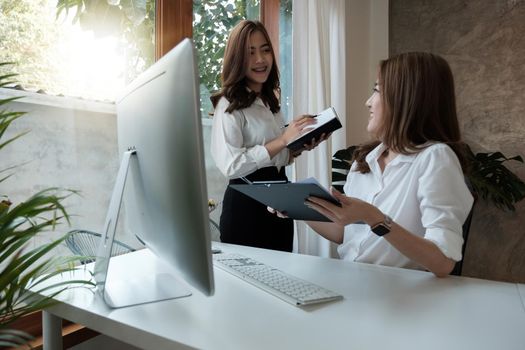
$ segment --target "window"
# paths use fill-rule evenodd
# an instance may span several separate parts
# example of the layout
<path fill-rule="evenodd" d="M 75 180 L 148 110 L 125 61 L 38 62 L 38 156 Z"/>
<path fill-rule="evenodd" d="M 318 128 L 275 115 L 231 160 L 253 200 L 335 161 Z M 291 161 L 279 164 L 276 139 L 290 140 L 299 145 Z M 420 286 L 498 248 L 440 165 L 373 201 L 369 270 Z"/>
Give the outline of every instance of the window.
<path fill-rule="evenodd" d="M 28 90 L 45 92 L 49 94 L 81 97 L 89 99 L 113 101 L 121 88 L 154 62 L 154 30 L 155 0 L 133 0 L 129 1 L 109 0 L 100 1 L 80 0 L 0 0 L 0 61 L 11 61 L 17 63 L 16 70 L 19 74 L 17 78 L 22 88 Z"/>
<path fill-rule="evenodd" d="M 134 0 L 0 0 L 0 60 L 17 62 L 18 81 L 23 89 L 57 95 L 81 97 L 88 99 L 113 101 L 120 90 L 184 37 L 193 37 L 199 54 L 203 115 L 210 111 L 209 94 L 219 88 L 223 52 L 229 31 L 241 18 L 260 19 L 265 23 L 274 43 L 278 41 L 282 44 L 275 51 L 280 54 L 281 81 L 283 90 L 282 102 L 286 112 L 289 96 L 291 71 L 286 62 L 290 62 L 290 57 L 284 45 L 290 45 L 291 31 L 291 0 Z"/>
<path fill-rule="evenodd" d="M 220 89 L 220 79 L 223 57 L 226 44 L 230 30 L 242 19 L 259 19 L 259 0 L 229 1 L 207 0 L 194 0 L 193 5 L 193 38 L 198 54 L 198 63 L 200 75 L 201 108 L 202 116 L 206 117 L 209 112 L 212 111 L 212 106 L 209 98 L 212 93 Z"/>
<path fill-rule="evenodd" d="M 210 93 L 217 90 L 220 85 L 220 73 L 224 49 L 229 31 L 241 19 L 260 19 L 265 25 L 273 42 L 280 63 L 283 111 L 286 116 L 290 115 L 291 79 L 291 24 L 292 0 L 191 0 L 158 0 L 157 5 L 156 27 L 157 31 L 157 58 L 167 52 L 181 40 L 185 37 L 193 37 L 199 56 L 199 65 L 201 84 L 201 108 L 204 118 L 208 117 L 211 107 L 209 100 Z"/>

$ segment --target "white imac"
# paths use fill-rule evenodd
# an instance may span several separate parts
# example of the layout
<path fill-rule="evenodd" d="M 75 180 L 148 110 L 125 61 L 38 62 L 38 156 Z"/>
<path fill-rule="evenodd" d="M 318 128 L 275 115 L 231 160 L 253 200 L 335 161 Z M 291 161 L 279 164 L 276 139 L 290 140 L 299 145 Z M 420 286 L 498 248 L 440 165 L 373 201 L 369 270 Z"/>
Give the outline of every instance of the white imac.
<path fill-rule="evenodd" d="M 95 265 L 95 278 L 97 287 L 110 307 L 120 307 L 191 295 L 187 288 L 170 275 L 152 275 L 147 271 L 137 271 L 137 280 L 119 280 L 119 276 L 108 274 L 110 254 L 121 203 L 125 206 L 125 228 L 132 234 L 137 236 L 159 259 L 170 265 L 176 276 L 183 279 L 205 295 L 212 295 L 214 291 L 213 269 L 211 251 L 202 129 L 199 105 L 199 84 L 194 47 L 190 39 L 185 39 L 131 83 L 117 101 L 118 143 L 121 163 Z"/>

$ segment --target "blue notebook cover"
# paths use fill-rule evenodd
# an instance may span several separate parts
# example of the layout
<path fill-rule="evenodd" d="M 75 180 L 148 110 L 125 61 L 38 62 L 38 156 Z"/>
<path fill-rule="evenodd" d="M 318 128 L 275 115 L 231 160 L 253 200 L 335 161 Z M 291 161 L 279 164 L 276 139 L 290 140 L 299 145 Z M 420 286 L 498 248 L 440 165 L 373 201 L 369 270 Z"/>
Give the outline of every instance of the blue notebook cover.
<path fill-rule="evenodd" d="M 290 183 L 266 183 L 230 185 L 230 187 L 258 201 L 267 206 L 286 214 L 290 218 L 298 220 L 317 221 L 322 221 L 329 222 L 330 220 L 316 211 L 308 207 L 304 204 L 307 198 L 311 196 L 322 198 L 335 204 L 340 206 L 340 202 L 336 199 L 313 178 L 309 178 L 300 182 Z"/>

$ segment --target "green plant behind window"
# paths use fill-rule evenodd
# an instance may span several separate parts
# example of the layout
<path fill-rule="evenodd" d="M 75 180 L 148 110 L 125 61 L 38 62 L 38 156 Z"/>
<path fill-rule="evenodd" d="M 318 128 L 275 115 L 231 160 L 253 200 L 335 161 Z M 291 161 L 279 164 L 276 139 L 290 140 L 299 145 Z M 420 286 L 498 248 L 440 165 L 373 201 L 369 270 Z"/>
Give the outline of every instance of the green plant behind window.
<path fill-rule="evenodd" d="M 10 325 L 19 318 L 38 310 L 48 307 L 54 303 L 53 298 L 69 287 L 76 285 L 94 285 L 90 282 L 72 280 L 60 283 L 49 283 L 50 279 L 59 274 L 70 272 L 75 269 L 74 264 L 80 258 L 73 256 L 65 257 L 53 256 L 53 250 L 63 242 L 67 236 L 66 234 L 50 242 L 34 247 L 31 240 L 41 233 L 52 230 L 58 225 L 65 221 L 69 224 L 69 216 L 62 203 L 67 197 L 76 192 L 55 188 L 49 188 L 35 194 L 26 200 L 16 205 L 11 203 L 6 193 L 0 193 L 0 347 L 13 347 L 25 344 L 31 337 L 27 334 L 18 330 L 11 329 Z M 23 135 L 19 134 L 3 141 L 7 128 L 16 120 L 26 113 L 7 110 L 5 106 L 19 98 L 0 99 L 0 151 Z M 5 169 L 0 169 L 0 185 L 8 180 L 16 166 Z M 12 82 L 13 74 L 0 75 L 0 87 Z M 38 292 L 46 292 L 49 297 L 40 297 L 28 291 Z M 10 63 L 0 63 L 0 66 L 6 66 Z"/>
<path fill-rule="evenodd" d="M 209 98 L 212 93 L 220 89 L 221 81 L 222 62 L 225 48 L 228 37 L 231 30 L 238 22 L 244 19 L 259 19 L 260 0 L 236 0 L 228 2 L 216 0 L 193 0 L 193 38 L 197 52 L 201 97 L 201 114 L 206 117 L 212 108 Z"/>

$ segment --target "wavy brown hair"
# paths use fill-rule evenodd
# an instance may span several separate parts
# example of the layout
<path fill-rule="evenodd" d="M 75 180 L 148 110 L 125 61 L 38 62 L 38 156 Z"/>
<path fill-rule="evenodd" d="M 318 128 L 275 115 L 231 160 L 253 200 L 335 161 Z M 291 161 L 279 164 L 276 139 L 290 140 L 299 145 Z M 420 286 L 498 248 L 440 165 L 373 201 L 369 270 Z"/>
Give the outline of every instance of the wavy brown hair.
<path fill-rule="evenodd" d="M 243 20 L 236 25 L 232 30 L 229 36 L 225 50 L 222 73 L 221 78 L 222 82 L 222 86 L 221 90 L 213 94 L 210 99 L 215 109 L 220 98 L 224 96 L 230 103 L 226 111 L 230 113 L 236 110 L 249 107 L 255 100 L 259 96 L 274 114 L 280 111 L 280 105 L 278 97 L 280 93 L 279 73 L 275 58 L 274 50 L 269 36 L 263 24 L 259 21 Z M 248 64 L 250 52 L 249 41 L 251 34 L 257 31 L 261 32 L 270 46 L 273 62 L 268 78 L 263 85 L 260 94 L 247 89 L 247 83 L 245 73 L 246 68 Z"/>
<path fill-rule="evenodd" d="M 424 52 L 411 52 L 400 54 L 380 62 L 378 83 L 382 102 L 383 123 L 379 132 L 378 139 L 361 145 L 354 153 L 354 158 L 357 162 L 357 170 L 363 173 L 370 171 L 365 159 L 367 154 L 382 142 L 390 149 L 398 153 L 405 154 L 417 153 L 429 145 L 429 142 L 439 142 L 448 144 L 458 156 L 464 172 L 467 172 L 464 151 L 465 147 L 461 139 L 461 134 L 457 117 L 454 82 L 452 72 L 446 60 L 438 55 Z"/>

